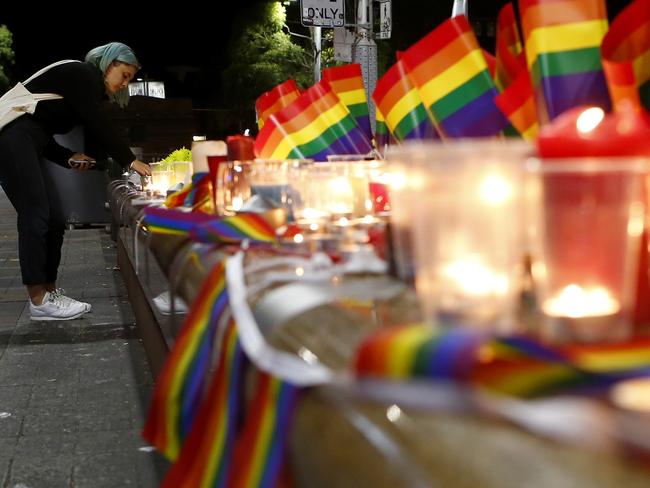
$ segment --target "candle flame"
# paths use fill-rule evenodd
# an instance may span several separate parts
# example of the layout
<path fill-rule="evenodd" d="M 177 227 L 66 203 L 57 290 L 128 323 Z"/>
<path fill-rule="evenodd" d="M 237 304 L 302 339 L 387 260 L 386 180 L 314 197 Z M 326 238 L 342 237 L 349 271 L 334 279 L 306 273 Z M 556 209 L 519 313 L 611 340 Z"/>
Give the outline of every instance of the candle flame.
<path fill-rule="evenodd" d="M 560 293 L 546 301 L 543 306 L 544 312 L 550 316 L 578 318 L 611 315 L 617 313 L 620 309 L 619 302 L 612 296 L 608 290 L 602 287 L 597 287 L 585 289 L 575 284 L 570 284 L 563 289 Z"/>
<path fill-rule="evenodd" d="M 480 183 L 479 193 L 483 201 L 492 206 L 498 206 L 511 199 L 513 192 L 512 186 L 508 180 L 502 176 L 497 174 L 490 174 Z"/>
<path fill-rule="evenodd" d="M 492 294 L 504 295 L 508 288 L 508 278 L 494 272 L 482 263 L 475 257 L 468 257 L 470 258 L 455 261 L 450 263 L 444 267 L 443 274 L 458 286 L 462 291 L 468 294 L 478 296 L 484 296 Z"/>
<path fill-rule="evenodd" d="M 576 123 L 576 127 L 579 133 L 588 133 L 592 131 L 603 121 L 605 114 L 602 108 L 598 107 L 592 107 L 582 112 L 578 117 Z"/>

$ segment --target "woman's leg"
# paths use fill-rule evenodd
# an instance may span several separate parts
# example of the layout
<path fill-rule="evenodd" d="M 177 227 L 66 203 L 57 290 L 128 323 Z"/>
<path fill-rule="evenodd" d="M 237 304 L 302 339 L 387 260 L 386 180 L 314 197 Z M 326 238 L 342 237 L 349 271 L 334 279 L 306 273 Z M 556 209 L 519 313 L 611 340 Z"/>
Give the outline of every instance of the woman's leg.
<path fill-rule="evenodd" d="M 62 241 L 52 237 L 52 216 L 55 215 L 55 227 L 57 227 L 57 210 L 52 211 L 50 194 L 45 184 L 43 162 L 35 142 L 42 134 L 34 134 L 38 129 L 21 123 L 20 127 L 10 126 L 5 128 L 0 136 L 0 182 L 17 213 L 17 220 L 19 248 L 19 257 L 23 282 L 27 287 L 28 294 L 35 304 L 39 304 L 46 290 L 45 283 L 52 280 L 48 273 L 51 264 L 58 254 L 60 260 L 60 248 Z M 48 249 L 48 245 L 56 248 L 52 250 Z M 54 236 L 59 232 L 55 230 Z"/>

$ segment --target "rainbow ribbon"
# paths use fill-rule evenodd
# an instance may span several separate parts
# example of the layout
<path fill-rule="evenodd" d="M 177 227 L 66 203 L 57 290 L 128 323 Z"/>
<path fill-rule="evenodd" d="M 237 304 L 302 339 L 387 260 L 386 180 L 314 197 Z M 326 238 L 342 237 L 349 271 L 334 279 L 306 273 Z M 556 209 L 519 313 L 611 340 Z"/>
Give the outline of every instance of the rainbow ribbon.
<path fill-rule="evenodd" d="M 289 425 L 298 392 L 297 388 L 289 383 L 264 373 L 260 372 L 255 393 L 243 432 L 237 441 L 233 466 L 228 486 L 232 488 L 273 488 L 281 472 Z"/>
<path fill-rule="evenodd" d="M 246 239 L 255 242 L 268 243 L 272 243 L 276 241 L 276 230 L 261 214 L 253 213 L 241 213 L 237 215 L 225 217 L 218 219 L 214 219 L 199 225 L 190 230 L 189 235 L 191 239 L 197 242 L 210 243 L 210 242 L 223 243 L 239 243 Z"/>
<path fill-rule="evenodd" d="M 231 470 L 231 463 L 241 411 L 241 404 L 244 355 L 241 348 L 235 323 L 231 320 L 223 332 L 217 368 L 213 376 L 206 396 L 199 410 L 193 427 L 189 434 L 178 459 L 169 471 L 162 484 L 162 488 L 216 488 L 225 487 Z"/>
<path fill-rule="evenodd" d="M 532 397 L 568 389 L 596 389 L 606 387 L 622 379 L 650 374 L 650 339 L 639 339 L 615 345 L 552 347 L 522 336 L 494 337 L 471 330 L 457 329 L 441 332 L 428 325 L 419 324 L 385 329 L 365 340 L 357 350 L 355 368 L 359 377 L 375 377 L 397 380 L 413 378 L 427 378 L 457 381 L 471 384 L 497 392 L 523 397 Z"/>
<path fill-rule="evenodd" d="M 191 229 L 198 225 L 214 220 L 216 216 L 200 212 L 190 212 L 172 209 L 168 209 L 161 207 L 149 206 L 144 209 L 144 224 L 149 232 L 176 235 L 188 235 Z"/>
<path fill-rule="evenodd" d="M 156 382 L 152 399 L 143 434 L 146 439 L 169 459 L 173 460 L 177 458 L 182 444 L 193 423 L 202 396 L 205 379 L 210 367 L 210 362 L 213 352 L 215 334 L 222 315 L 228 304 L 228 297 L 225 281 L 225 266 L 223 262 L 214 267 L 203 282 L 197 296 L 192 304 L 175 343 L 166 360 Z"/>

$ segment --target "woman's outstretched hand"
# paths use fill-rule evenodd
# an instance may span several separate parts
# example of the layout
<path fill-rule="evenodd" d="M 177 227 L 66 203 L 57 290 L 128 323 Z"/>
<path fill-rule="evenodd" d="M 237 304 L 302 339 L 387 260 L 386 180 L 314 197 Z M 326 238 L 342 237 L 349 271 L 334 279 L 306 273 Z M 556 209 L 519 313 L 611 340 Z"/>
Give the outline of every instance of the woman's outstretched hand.
<path fill-rule="evenodd" d="M 130 165 L 130 169 L 131 169 L 135 171 L 142 176 L 150 176 L 151 174 L 151 168 L 148 164 L 138 160 L 134 160 Z"/>

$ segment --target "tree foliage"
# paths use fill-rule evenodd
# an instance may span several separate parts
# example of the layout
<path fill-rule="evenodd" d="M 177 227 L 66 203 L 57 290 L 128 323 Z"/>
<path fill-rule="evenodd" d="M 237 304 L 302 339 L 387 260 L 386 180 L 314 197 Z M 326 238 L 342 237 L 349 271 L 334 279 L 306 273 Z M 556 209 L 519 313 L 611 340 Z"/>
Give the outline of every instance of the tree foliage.
<path fill-rule="evenodd" d="M 229 52 L 230 64 L 222 74 L 223 102 L 232 108 L 249 109 L 253 107 L 256 99 L 264 92 L 292 77 L 300 85 L 304 87 L 309 85 L 313 78 L 312 70 L 313 62 L 311 53 L 301 46 L 293 42 L 291 36 L 285 30 L 286 13 L 283 6 L 277 2 L 267 2 L 252 5 L 239 16 L 239 25 L 232 29 L 237 34 L 231 39 Z"/>
<path fill-rule="evenodd" d="M 5 92 L 10 88 L 11 84 L 9 73 L 9 69 L 14 63 L 13 38 L 12 34 L 9 30 L 6 25 L 0 24 L 0 94 Z"/>

